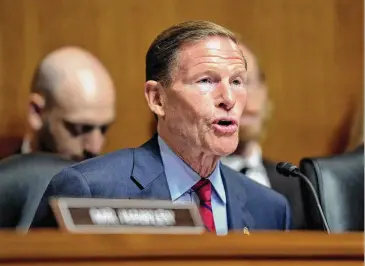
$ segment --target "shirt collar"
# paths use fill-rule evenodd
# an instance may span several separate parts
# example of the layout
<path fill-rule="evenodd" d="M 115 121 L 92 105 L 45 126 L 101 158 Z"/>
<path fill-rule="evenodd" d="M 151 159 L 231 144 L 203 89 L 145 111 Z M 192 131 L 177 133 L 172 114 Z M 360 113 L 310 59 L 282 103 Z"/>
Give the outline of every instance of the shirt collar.
<path fill-rule="evenodd" d="M 260 145 L 256 144 L 258 145 L 254 145 L 253 150 L 250 156 L 246 158 L 245 159 L 246 163 L 248 167 L 252 167 L 253 168 L 258 167 L 262 165 L 262 151 Z"/>
<path fill-rule="evenodd" d="M 175 154 L 160 136 L 158 136 L 158 142 L 166 176 L 171 196 L 172 201 L 176 200 L 191 189 L 201 178 L 198 174 L 179 157 Z M 219 161 L 217 165 L 212 174 L 208 178 L 211 182 L 215 192 L 217 193 L 221 201 L 226 205 L 226 196 L 220 170 L 220 165 Z"/>
<path fill-rule="evenodd" d="M 27 139 L 23 139 L 21 146 L 21 154 L 24 154 L 31 153 L 31 148 L 30 141 Z"/>

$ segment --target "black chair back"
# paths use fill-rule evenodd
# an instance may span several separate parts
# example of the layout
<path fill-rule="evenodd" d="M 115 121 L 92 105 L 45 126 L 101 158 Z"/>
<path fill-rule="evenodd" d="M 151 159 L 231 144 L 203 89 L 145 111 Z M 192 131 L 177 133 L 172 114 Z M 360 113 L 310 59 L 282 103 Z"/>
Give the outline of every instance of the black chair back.
<path fill-rule="evenodd" d="M 56 155 L 43 153 L 30 153 L 32 154 L 16 155 L 7 158 L 0 161 L 0 228 L 15 228 L 27 231 L 29 228 L 43 194 L 53 176 L 69 165 L 73 164 L 73 161 L 66 160 Z"/>
<path fill-rule="evenodd" d="M 352 152 L 326 158 L 304 158 L 300 163 L 300 169 L 309 179 L 318 193 L 319 199 L 330 228 L 332 232 L 363 231 L 364 229 L 364 145 Z M 303 182 L 301 185 L 303 197 L 303 201 L 308 229 L 320 230 L 324 228 L 322 223 L 312 195 L 306 185 Z"/>

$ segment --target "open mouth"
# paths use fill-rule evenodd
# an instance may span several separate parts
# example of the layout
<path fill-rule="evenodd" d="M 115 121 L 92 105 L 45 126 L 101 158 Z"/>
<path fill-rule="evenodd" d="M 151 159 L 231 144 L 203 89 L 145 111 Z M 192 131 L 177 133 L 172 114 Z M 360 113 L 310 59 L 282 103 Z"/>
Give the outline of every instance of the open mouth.
<path fill-rule="evenodd" d="M 213 125 L 216 131 L 222 134 L 231 134 L 237 131 L 238 128 L 237 121 L 233 119 L 226 118 L 222 118 L 214 121 Z"/>
<path fill-rule="evenodd" d="M 221 119 L 223 120 L 218 120 L 217 124 L 223 126 L 229 126 L 235 124 L 234 121 L 230 120 Z"/>

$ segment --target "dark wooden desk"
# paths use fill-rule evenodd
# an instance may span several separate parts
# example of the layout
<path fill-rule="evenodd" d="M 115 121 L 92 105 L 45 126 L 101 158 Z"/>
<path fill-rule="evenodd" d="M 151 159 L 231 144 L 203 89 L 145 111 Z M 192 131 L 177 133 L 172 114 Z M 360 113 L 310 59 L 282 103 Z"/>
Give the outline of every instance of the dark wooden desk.
<path fill-rule="evenodd" d="M 325 266 L 348 265 L 363 265 L 363 234 L 359 233 L 339 234 L 328 235 L 324 233 L 306 232 L 257 233 L 253 232 L 248 236 L 241 233 L 233 233 L 228 236 L 217 236 L 209 234 L 189 236 L 185 235 L 76 235 L 54 231 L 35 231 L 25 235 L 7 231 L 0 233 L 0 265 L 124 265 L 129 266 L 142 265 L 165 266 L 169 265 L 178 266 L 187 265 L 191 266 L 200 265 L 218 266 L 235 265 L 321 265 Z"/>

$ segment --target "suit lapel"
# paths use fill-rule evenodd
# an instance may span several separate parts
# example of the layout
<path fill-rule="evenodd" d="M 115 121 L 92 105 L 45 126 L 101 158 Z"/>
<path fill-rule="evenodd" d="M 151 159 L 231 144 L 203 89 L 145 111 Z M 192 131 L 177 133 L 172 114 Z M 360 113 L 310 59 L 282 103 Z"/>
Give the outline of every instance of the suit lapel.
<path fill-rule="evenodd" d="M 167 200 L 171 200 L 171 197 L 168 186 L 160 153 L 160 151 L 157 139 L 157 134 L 153 138 L 140 147 L 134 150 L 133 155 L 133 166 L 130 181 L 127 186 L 129 198 L 132 199 L 144 199 Z M 250 213 L 246 207 L 247 200 L 247 196 L 245 192 L 245 188 L 241 180 L 242 176 L 237 172 L 221 164 L 221 173 L 226 192 L 227 200 L 227 217 L 229 230 L 241 230 L 246 227 L 250 229 L 254 228 L 254 221 Z"/>
<path fill-rule="evenodd" d="M 221 171 L 224 184 L 226 190 L 227 202 L 227 214 L 228 226 L 229 230 L 241 230 L 246 227 L 248 229 L 254 229 L 254 221 L 252 216 L 246 207 L 247 199 L 247 195 L 244 187 L 241 180 L 242 176 L 238 173 L 227 167 L 221 164 Z"/>
<path fill-rule="evenodd" d="M 129 199 L 146 199 L 167 200 L 171 200 L 170 194 L 166 178 L 158 144 L 157 136 L 156 134 L 153 138 L 140 147 L 134 150 L 133 155 L 133 166 L 128 189 Z"/>

